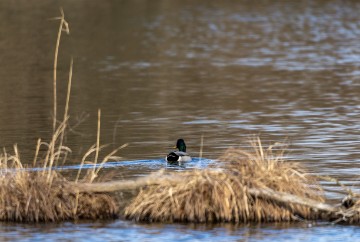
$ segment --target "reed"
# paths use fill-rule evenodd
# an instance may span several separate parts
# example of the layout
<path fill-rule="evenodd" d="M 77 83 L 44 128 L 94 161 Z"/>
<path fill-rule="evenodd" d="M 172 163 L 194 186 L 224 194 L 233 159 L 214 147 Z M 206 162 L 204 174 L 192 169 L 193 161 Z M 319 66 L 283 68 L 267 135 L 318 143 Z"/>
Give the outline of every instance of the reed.
<path fill-rule="evenodd" d="M 68 186 L 69 181 L 56 172 L 51 172 L 51 182 L 49 182 L 49 177 L 41 172 L 31 172 L 17 167 L 18 165 L 13 162 L 9 165 L 17 170 L 13 170 L 0 174 L 0 221 L 30 222 L 56 222 L 66 220 L 116 218 L 118 214 L 117 206 L 114 199 L 109 195 L 102 193 L 77 193 L 73 188 Z M 0 156 L 1 162 L 5 161 L 4 156 Z"/>
<path fill-rule="evenodd" d="M 53 131 L 54 133 L 56 128 L 57 114 L 57 71 L 58 57 L 61 35 L 63 31 L 67 33 L 68 34 L 70 34 L 69 24 L 68 23 L 65 19 L 65 15 L 63 10 L 61 7 L 60 10 L 61 16 L 59 17 L 53 18 L 53 20 L 60 20 L 60 23 L 57 38 L 55 49 L 54 59 L 53 70 Z"/>
<path fill-rule="evenodd" d="M 70 150 L 68 147 L 61 145 L 61 135 L 65 128 L 65 121 L 59 125 L 49 144 L 44 142 L 39 139 L 37 145 L 33 164 L 41 163 L 40 169 L 37 170 L 25 168 L 21 159 L 16 145 L 14 145 L 14 150 L 13 154 L 9 153 L 4 149 L 0 156 L 0 221 L 33 222 L 55 222 L 67 220 L 116 218 L 119 214 L 118 207 L 115 197 L 103 192 L 97 192 L 81 191 L 74 189 L 73 182 L 65 178 L 57 171 L 52 169 L 55 161 L 67 155 Z M 96 179 L 103 164 L 109 160 L 114 158 L 114 154 L 127 145 L 123 145 L 108 154 L 104 156 L 98 168 L 89 170 L 82 178 L 79 182 L 80 170 L 75 182 L 77 184 L 83 183 L 90 184 Z M 94 146 L 85 154 L 81 161 L 90 163 L 91 161 L 86 158 L 95 151 L 98 155 L 102 146 Z M 42 155 L 45 159 L 38 159 L 41 145 L 48 147 Z M 92 163 L 96 164 L 96 159 Z"/>
<path fill-rule="evenodd" d="M 72 220 L 83 219 L 92 219 L 113 218 L 118 216 L 118 207 L 116 203 L 116 199 L 108 194 L 101 192 L 82 192 L 75 189 L 70 185 L 73 183 L 52 168 L 58 164 L 61 158 L 65 161 L 71 149 L 63 144 L 69 118 L 69 108 L 73 67 L 73 60 L 71 59 L 69 72 L 68 85 L 63 120 L 61 121 L 56 120 L 57 114 L 57 65 L 61 34 L 64 31 L 69 34 L 69 26 L 62 9 L 60 9 L 61 16 L 53 19 L 60 20 L 60 24 L 55 49 L 53 81 L 54 95 L 53 134 L 49 142 L 44 142 L 39 138 L 36 146 L 34 158 L 32 162 L 21 160 L 17 146 L 15 144 L 13 154 L 6 152 L 5 147 L 0 155 L 0 221 L 6 221 L 29 222 L 39 222 Z M 109 160 L 114 158 L 115 153 L 127 145 L 124 145 L 104 156 L 99 167 L 95 168 L 98 159 L 101 148 L 100 143 L 100 111 L 99 109 L 97 138 L 95 146 L 90 148 L 83 157 L 82 162 L 93 163 L 94 169 L 90 170 L 80 181 L 80 170 L 76 179 L 76 183 L 88 182 L 92 183 L 96 178 L 102 165 Z M 34 169 L 38 165 L 38 170 L 25 169 L 23 164 L 32 164 Z M 94 161 L 89 161 L 88 158 L 94 152 L 96 153 Z"/>
<path fill-rule="evenodd" d="M 281 154 L 275 155 L 271 147 L 265 150 L 262 146 L 259 139 L 251 153 L 238 149 L 229 149 L 219 160 L 222 167 L 202 170 L 198 170 L 176 174 L 178 183 L 166 181 L 143 189 L 125 210 L 125 217 L 137 221 L 178 222 L 233 222 L 237 223 L 256 222 L 270 222 L 293 221 L 300 219 L 314 219 L 319 216 L 310 207 L 293 203 L 283 203 L 268 197 L 254 196 L 254 190 L 261 191 L 268 189 L 310 199 L 314 201 L 323 202 L 322 191 L 316 180 L 309 176 L 300 165 L 284 161 Z"/>

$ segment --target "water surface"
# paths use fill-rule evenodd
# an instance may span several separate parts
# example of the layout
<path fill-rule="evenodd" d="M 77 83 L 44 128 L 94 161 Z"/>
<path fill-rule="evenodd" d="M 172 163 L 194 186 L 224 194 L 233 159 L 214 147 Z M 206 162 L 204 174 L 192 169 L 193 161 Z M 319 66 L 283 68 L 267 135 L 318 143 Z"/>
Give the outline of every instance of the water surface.
<path fill-rule="evenodd" d="M 0 145 L 10 150 L 14 143 L 18 144 L 22 158 L 31 162 L 37 137 L 48 139 L 51 134 L 52 94 L 52 64 L 58 23 L 48 19 L 59 15 L 59 6 L 63 7 L 71 29 L 71 35 L 62 37 L 58 79 L 60 110 L 64 103 L 70 55 L 74 57 L 74 74 L 70 108 L 72 130 L 66 138 L 66 143 L 73 151 L 71 159 L 66 165 L 78 165 L 82 155 L 96 140 L 97 108 L 102 109 L 101 130 L 101 143 L 111 143 L 110 149 L 128 142 L 130 146 L 120 152 L 124 164 L 115 168 L 117 177 L 138 177 L 166 166 L 162 159 L 180 136 L 186 140 L 189 152 L 195 157 L 199 157 L 201 135 L 204 136 L 203 157 L 213 160 L 231 146 L 248 147 L 247 139 L 253 135 L 259 135 L 265 145 L 285 141 L 289 143 L 288 159 L 303 163 L 311 173 L 331 176 L 359 192 L 360 128 L 360 4 L 356 1 L 245 1 L 117 1 L 113 0 L 93 1 L 19 1 L 0 1 Z M 91 232 L 95 241 L 101 237 L 126 239 L 124 235 L 143 240 L 182 238 L 186 241 L 199 239 L 214 240 L 295 240 L 334 241 L 341 238 L 358 239 L 360 231 L 357 227 L 329 226 L 315 225 L 311 227 L 294 225 L 280 226 L 259 226 L 228 229 L 228 224 L 208 229 L 200 229 L 185 225 L 142 225 L 120 220 L 107 223 L 60 224 L 45 226 L 39 225 L 3 225 L 4 239 L 48 238 L 58 239 L 67 234 L 69 240 L 84 238 Z M 331 199 L 340 199 L 342 195 L 334 192 L 334 184 L 323 182 Z"/>

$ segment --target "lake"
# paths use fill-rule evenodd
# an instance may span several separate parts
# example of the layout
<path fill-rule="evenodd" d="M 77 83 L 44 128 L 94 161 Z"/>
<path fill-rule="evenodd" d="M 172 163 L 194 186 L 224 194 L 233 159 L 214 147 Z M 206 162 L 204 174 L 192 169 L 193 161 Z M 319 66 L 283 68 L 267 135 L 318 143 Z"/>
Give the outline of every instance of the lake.
<path fill-rule="evenodd" d="M 129 0 L 75 1 L 17 0 L 0 2 L 0 145 L 10 151 L 16 142 L 23 160 L 33 160 L 37 138 L 50 139 L 52 131 L 53 83 L 52 76 L 55 45 L 59 22 L 50 19 L 60 15 L 59 8 L 63 8 L 70 27 L 70 36 L 62 34 L 58 68 L 58 86 L 59 114 L 61 118 L 65 101 L 70 58 L 74 57 L 74 72 L 70 103 L 70 128 L 65 143 L 73 150 L 67 166 L 77 166 L 87 149 L 96 142 L 97 110 L 101 108 L 101 144 L 110 144 L 109 150 L 128 142 L 128 147 L 119 152 L 120 160 L 104 170 L 115 172 L 115 178 L 135 178 L 166 167 L 163 159 L 178 138 L 184 138 L 190 153 L 195 157 L 202 155 L 208 162 L 212 162 L 230 147 L 248 148 L 250 137 L 260 136 L 264 146 L 279 142 L 288 144 L 287 159 L 304 165 L 311 173 L 335 178 L 355 191 L 360 192 L 360 2 L 354 0 L 246 1 L 194 1 L 182 0 L 164 1 Z M 1 223 L 1 240 L 70 240 L 117 241 L 138 240 L 147 241 L 170 240 L 193 241 L 199 240 L 216 241 L 354 241 L 360 238 L 360 227 L 302 223 L 296 224 L 228 225 L 144 224 L 121 220 L 51 224 L 25 224 Z M 342 195 L 334 191 L 339 189 L 331 182 L 322 182 L 331 200 L 342 200 Z M 201 136 L 205 142 L 201 148 Z"/>

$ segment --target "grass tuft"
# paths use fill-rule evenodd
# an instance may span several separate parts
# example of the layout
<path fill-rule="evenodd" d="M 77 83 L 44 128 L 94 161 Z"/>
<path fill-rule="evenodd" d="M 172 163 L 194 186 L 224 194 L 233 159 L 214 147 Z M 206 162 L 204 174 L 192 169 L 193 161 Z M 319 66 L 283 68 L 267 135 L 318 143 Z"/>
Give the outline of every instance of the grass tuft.
<path fill-rule="evenodd" d="M 60 8 L 61 16 L 53 19 L 59 20 L 60 24 L 55 49 L 53 81 L 54 95 L 53 134 L 49 143 L 43 141 L 39 138 L 37 142 L 34 159 L 30 161 L 21 160 L 17 145 L 14 145 L 14 154 L 9 154 L 4 148 L 0 156 L 0 221 L 6 221 L 29 222 L 39 222 L 72 220 L 83 219 L 94 219 L 113 218 L 118 216 L 118 207 L 115 199 L 108 194 L 101 192 L 84 192 L 79 191 L 72 186 L 73 183 L 65 178 L 57 171 L 52 168 L 58 165 L 60 159 L 66 160 L 71 149 L 63 144 L 64 138 L 68 126 L 69 114 L 68 116 L 73 68 L 73 61 L 71 58 L 65 108 L 64 109 L 64 116 L 62 121 L 56 120 L 57 114 L 57 72 L 57 64 L 60 41 L 62 30 L 69 34 L 69 25 L 65 19 L 63 10 Z M 99 109 L 97 140 L 96 146 L 90 148 L 81 161 L 94 164 L 94 169 L 90 170 L 79 182 L 80 172 L 76 178 L 76 183 L 89 182 L 92 183 L 97 177 L 100 169 L 103 164 L 113 158 L 114 153 L 125 146 L 122 146 L 104 157 L 100 165 L 96 170 L 95 166 L 99 157 L 99 153 L 101 149 L 100 142 L 100 111 Z M 97 154 L 93 162 L 87 160 L 88 156 L 94 152 Z M 28 169 L 24 168 L 24 164 L 32 164 L 34 169 Z"/>
<path fill-rule="evenodd" d="M 221 168 L 190 171 L 173 175 L 180 176 L 181 183 L 165 182 L 153 185 L 141 190 L 139 194 L 125 210 L 125 217 L 138 221 L 173 222 L 232 222 L 236 223 L 257 222 L 271 222 L 294 221 L 300 218 L 314 219 L 316 215 L 309 207 L 298 205 L 281 203 L 272 199 L 257 197 L 250 193 L 250 189 L 270 189 L 300 196 L 322 202 L 323 200 L 322 191 L 315 180 L 306 174 L 299 164 L 284 161 L 281 154 L 274 154 L 272 146 L 265 150 L 262 146 L 260 140 L 253 144 L 254 148 L 252 152 L 248 152 L 238 149 L 229 149 L 220 159 Z"/>

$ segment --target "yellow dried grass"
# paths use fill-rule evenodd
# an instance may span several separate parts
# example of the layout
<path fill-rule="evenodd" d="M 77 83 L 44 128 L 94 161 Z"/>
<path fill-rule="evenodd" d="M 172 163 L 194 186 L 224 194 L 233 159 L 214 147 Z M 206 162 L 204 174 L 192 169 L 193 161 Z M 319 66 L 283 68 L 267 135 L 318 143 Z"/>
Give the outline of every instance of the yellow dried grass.
<path fill-rule="evenodd" d="M 14 154 L 9 154 L 4 148 L 0 158 L 0 221 L 7 221 L 29 222 L 52 221 L 58 221 L 84 219 L 93 219 L 112 218 L 118 216 L 118 207 L 115 199 L 106 193 L 98 192 L 80 192 L 71 186 L 72 183 L 60 175 L 58 171 L 53 170 L 53 167 L 57 165 L 62 158 L 65 161 L 71 149 L 63 144 L 66 129 L 67 129 L 72 76 L 73 62 L 71 58 L 66 101 L 63 119 L 57 127 L 57 107 L 56 92 L 57 80 L 56 76 L 57 63 L 61 34 L 62 30 L 69 34 L 69 26 L 64 17 L 64 12 L 60 8 L 61 16 L 53 19 L 60 20 L 60 24 L 55 48 L 54 67 L 54 77 L 53 81 L 54 87 L 54 105 L 53 134 L 49 143 L 43 142 L 39 138 L 38 140 L 33 161 L 32 160 L 33 167 L 38 166 L 42 168 L 37 171 L 28 169 L 24 169 L 23 164 L 29 164 L 29 162 L 22 162 L 16 145 L 14 145 Z M 86 182 L 93 182 L 96 178 L 102 165 L 112 158 L 116 151 L 126 146 L 125 144 L 104 157 L 99 167 L 95 168 L 101 147 L 100 144 L 100 111 L 99 109 L 97 139 L 96 146 L 91 148 L 83 157 L 83 162 L 91 163 L 85 159 L 95 151 L 94 169 L 91 170 L 78 182 L 81 170 L 80 168 L 76 179 L 76 183 Z M 41 152 L 41 146 L 45 146 L 44 153 Z"/>
<path fill-rule="evenodd" d="M 34 163 L 40 163 L 40 168 L 37 170 L 25 168 L 22 162 L 16 145 L 14 145 L 14 154 L 10 154 L 4 149 L 0 156 L 0 221 L 33 222 L 62 221 L 66 220 L 114 218 L 118 216 L 118 206 L 115 198 L 104 192 L 88 192 L 84 191 L 80 192 L 72 186 L 73 183 L 65 178 L 57 171 L 52 169 L 54 162 L 66 156 L 71 150 L 64 146 L 60 146 L 61 140 L 61 134 L 64 130 L 64 122 L 57 129 L 52 138 L 50 144 L 38 141 L 38 143 L 35 154 Z M 91 169 L 77 184 L 93 182 L 98 175 L 100 167 L 96 169 Z M 48 147 L 44 151 L 44 159 L 38 160 L 40 145 Z M 124 145 L 104 157 L 102 161 L 102 164 L 109 160 L 115 152 L 124 147 Z M 99 154 L 99 148 L 92 150 L 89 153 L 97 151 Z"/>
<path fill-rule="evenodd" d="M 68 181 L 57 173 L 52 172 L 51 183 L 48 182 L 48 177 L 41 172 L 19 171 L 6 173 L 0 176 L 0 221 L 31 222 L 55 222 L 67 220 L 88 219 L 94 219 L 113 218 L 118 215 L 117 205 L 112 197 L 106 194 L 98 193 L 78 193 L 68 186 Z"/>
<path fill-rule="evenodd" d="M 260 189 L 267 188 L 319 201 L 324 201 L 321 190 L 316 181 L 305 173 L 299 164 L 292 163 L 283 161 L 281 154 L 274 155 L 272 147 L 264 151 L 259 140 L 256 148 L 251 152 L 245 152 L 239 149 L 230 149 L 219 159 L 223 167 L 216 169 L 212 168 L 173 174 L 182 180 L 178 183 L 165 182 L 142 189 L 138 195 L 125 210 L 125 217 L 138 221 L 179 222 L 233 222 L 237 223 L 256 222 L 270 222 L 293 221 L 300 218 L 313 219 L 317 217 L 317 213 L 313 213 L 309 207 L 300 205 L 282 203 L 275 200 L 252 196 L 248 190 L 253 188 Z"/>

